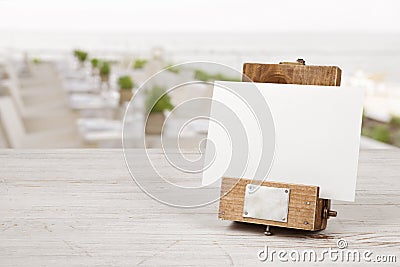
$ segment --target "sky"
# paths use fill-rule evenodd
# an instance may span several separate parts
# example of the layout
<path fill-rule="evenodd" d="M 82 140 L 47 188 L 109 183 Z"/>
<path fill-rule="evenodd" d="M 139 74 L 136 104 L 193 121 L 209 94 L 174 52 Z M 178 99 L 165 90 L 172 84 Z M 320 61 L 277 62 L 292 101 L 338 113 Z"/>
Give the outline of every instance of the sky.
<path fill-rule="evenodd" d="M 101 32 L 207 32 L 335 32 L 377 32 L 400 33 L 400 0 L 332 0 L 328 1 L 318 0 L 243 0 L 239 1 L 231 0 L 77 0 L 0 0 L 0 31 L 4 30 L 65 31 L 78 32 L 82 31 Z"/>

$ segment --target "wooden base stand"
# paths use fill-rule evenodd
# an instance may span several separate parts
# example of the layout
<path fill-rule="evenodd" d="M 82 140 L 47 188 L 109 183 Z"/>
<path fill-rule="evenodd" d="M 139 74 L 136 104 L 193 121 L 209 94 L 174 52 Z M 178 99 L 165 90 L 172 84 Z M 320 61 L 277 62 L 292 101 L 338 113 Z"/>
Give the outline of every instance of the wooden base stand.
<path fill-rule="evenodd" d="M 326 229 L 327 219 L 330 217 L 336 216 L 336 212 L 330 210 L 330 200 L 319 198 L 319 186 L 312 186 L 292 184 L 272 182 L 262 182 L 245 179 L 231 178 L 223 178 L 222 182 L 220 203 L 219 210 L 219 219 L 243 222 L 298 229 L 314 231 Z M 245 217 L 245 210 L 246 186 L 251 184 L 257 187 L 280 188 L 289 189 L 287 212 L 287 219 L 284 221 L 266 220 L 258 218 Z M 271 198 L 259 199 L 261 207 L 271 201 Z"/>

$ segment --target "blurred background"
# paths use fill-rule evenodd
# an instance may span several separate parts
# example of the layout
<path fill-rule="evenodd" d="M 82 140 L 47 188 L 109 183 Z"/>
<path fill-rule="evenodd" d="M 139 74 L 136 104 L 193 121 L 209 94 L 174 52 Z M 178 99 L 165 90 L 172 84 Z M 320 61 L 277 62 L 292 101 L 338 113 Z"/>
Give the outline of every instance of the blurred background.
<path fill-rule="evenodd" d="M 191 80 L 207 81 L 220 80 L 239 81 L 243 62 L 275 63 L 303 58 L 309 65 L 335 65 L 342 69 L 342 85 L 366 88 L 361 148 L 385 148 L 400 145 L 400 17 L 400 2 L 395 0 L 341 0 L 330 2 L 314 0 L 292 1 L 244 1 L 210 0 L 194 1 L 162 0 L 131 1 L 125 0 L 101 1 L 0 0 L 0 148 L 42 148 L 121 147 L 122 122 L 127 104 L 138 89 L 148 78 L 162 69 L 169 68 L 158 81 L 146 89 L 147 93 L 127 119 L 131 127 L 132 146 L 143 146 L 142 138 L 146 135 L 146 147 L 160 147 L 160 129 L 169 111 L 183 100 L 212 95 L 212 85 L 198 84 L 162 98 L 151 110 L 147 127 L 144 126 L 146 103 L 159 97 L 173 83 Z M 199 141 L 207 135 L 207 125 L 201 123 L 187 128 L 181 136 L 185 147 L 197 147 Z M 225 65 L 230 68 L 187 68 L 173 65 L 191 61 L 209 61 Z M 166 137 L 178 134 L 172 123 L 184 119 L 191 111 L 182 112 L 170 120 L 165 130 Z M 205 110 L 210 107 L 192 107 Z"/>

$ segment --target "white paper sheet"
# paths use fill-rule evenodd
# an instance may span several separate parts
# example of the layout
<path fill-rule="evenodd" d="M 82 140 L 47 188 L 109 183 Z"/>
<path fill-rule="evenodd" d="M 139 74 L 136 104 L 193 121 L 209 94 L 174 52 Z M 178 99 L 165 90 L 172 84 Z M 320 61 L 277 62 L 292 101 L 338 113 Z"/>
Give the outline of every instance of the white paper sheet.
<path fill-rule="evenodd" d="M 217 103 L 225 105 L 240 118 L 241 126 L 236 122 L 225 120 L 221 123 L 227 129 L 234 129 L 240 127 L 246 128 L 247 140 L 243 140 L 238 144 L 234 144 L 226 138 L 232 133 L 224 133 L 219 124 L 210 122 L 206 154 L 206 162 L 213 162 L 203 173 L 203 184 L 211 184 L 223 176 L 232 177 L 243 177 L 253 179 L 261 179 L 265 177 L 256 177 L 256 168 L 265 168 L 266 173 L 270 170 L 266 180 L 320 186 L 320 197 L 324 198 L 354 202 L 361 128 L 363 97 L 363 90 L 354 88 L 319 86 L 232 82 L 216 81 L 214 88 L 210 118 L 225 118 L 230 116 L 219 113 L 227 111 L 216 108 Z M 273 117 L 263 117 L 263 123 L 270 126 L 257 131 L 257 115 L 246 110 L 243 99 L 247 99 L 252 110 L 260 113 L 256 106 L 265 104 L 264 98 L 268 105 Z M 273 140 L 275 145 L 275 151 L 271 165 L 260 161 L 260 154 L 267 149 L 267 153 L 273 152 L 268 140 Z M 233 151 L 238 148 L 246 152 L 240 157 L 241 161 L 247 162 L 244 170 L 238 167 L 239 162 L 229 163 Z M 208 149 L 211 141 L 214 149 Z"/>

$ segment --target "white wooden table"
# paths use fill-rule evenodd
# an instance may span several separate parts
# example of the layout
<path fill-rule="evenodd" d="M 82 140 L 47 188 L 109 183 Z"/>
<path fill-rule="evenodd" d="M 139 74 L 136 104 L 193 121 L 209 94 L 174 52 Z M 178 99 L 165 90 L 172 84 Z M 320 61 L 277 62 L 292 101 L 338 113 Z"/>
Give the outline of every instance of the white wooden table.
<path fill-rule="evenodd" d="M 327 229 L 317 233 L 273 228 L 274 236 L 264 236 L 262 226 L 221 221 L 217 219 L 217 204 L 198 209 L 181 209 L 169 207 L 152 200 L 135 185 L 129 175 L 120 150 L 1 150 L 0 158 L 0 266 L 85 266 L 186 265 L 264 265 L 269 263 L 259 261 L 256 253 L 267 245 L 271 249 L 301 250 L 308 249 L 336 248 L 336 241 L 341 238 L 347 240 L 349 249 L 371 249 L 374 254 L 397 255 L 397 264 L 400 264 L 400 150 L 378 150 L 360 151 L 359 173 L 355 203 L 333 202 L 333 208 L 338 211 L 338 217 L 329 220 Z"/>

